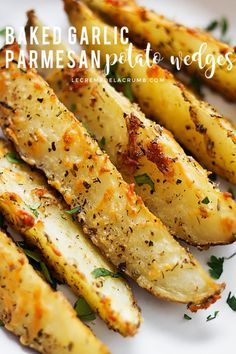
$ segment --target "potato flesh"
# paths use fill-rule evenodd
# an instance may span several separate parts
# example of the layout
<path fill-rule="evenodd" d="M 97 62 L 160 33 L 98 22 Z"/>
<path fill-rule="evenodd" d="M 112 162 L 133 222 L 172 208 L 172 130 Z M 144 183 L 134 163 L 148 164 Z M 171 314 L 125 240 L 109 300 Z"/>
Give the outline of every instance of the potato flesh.
<path fill-rule="evenodd" d="M 41 353 L 59 354 L 78 353 L 82 352 L 88 354 L 104 354 L 109 352 L 92 333 L 77 317 L 71 306 L 61 293 L 53 291 L 32 268 L 23 252 L 19 250 L 10 238 L 0 231 L 0 255 L 1 259 L 0 266 L 0 317 L 7 329 L 20 337 L 21 343 L 35 349 Z"/>
<path fill-rule="evenodd" d="M 118 73 L 122 76 L 129 76 L 132 78 L 140 78 L 147 81 L 144 83 L 136 81 L 131 83 L 133 93 L 143 112 L 148 116 L 156 120 L 172 132 L 177 140 L 195 156 L 197 160 L 209 169 L 226 178 L 233 183 L 236 183 L 236 132 L 234 126 L 220 114 L 209 104 L 198 99 L 180 83 L 176 81 L 171 73 L 154 64 L 151 70 L 146 64 L 143 66 L 137 65 L 132 69 L 127 61 L 123 65 L 119 64 Z M 83 4 L 74 0 L 65 0 L 66 10 L 72 25 L 76 27 L 79 35 L 82 26 L 86 26 L 89 38 L 89 43 L 86 47 L 88 51 L 95 50 L 100 50 L 103 65 L 106 60 L 106 55 L 119 54 L 127 51 L 127 45 L 121 44 L 114 45 L 92 44 L 91 33 L 92 26 L 98 26 L 102 33 L 101 38 L 103 38 L 105 24 Z M 107 35 L 108 39 L 113 43 L 113 28 L 106 25 Z M 144 53 L 134 48 L 132 54 L 133 60 L 138 53 L 144 58 Z"/>
<path fill-rule="evenodd" d="M 167 229 L 144 205 L 141 199 L 134 192 L 134 186 L 126 184 L 110 161 L 107 155 L 103 153 L 74 116 L 65 108 L 42 78 L 38 76 L 34 70 L 28 69 L 26 73 L 17 68 L 17 62 L 11 63 L 10 70 L 4 69 L 5 54 L 3 49 L 0 57 L 2 89 L 3 102 L 0 106 L 0 117 L 2 126 L 5 133 L 14 143 L 22 158 L 30 164 L 36 166 L 44 171 L 50 184 L 54 186 L 63 196 L 68 205 L 73 208 L 78 206 L 82 207 L 77 218 L 84 224 L 83 230 L 108 258 L 115 265 L 121 268 L 141 286 L 158 296 L 174 301 L 186 303 L 194 303 L 204 307 L 217 299 L 222 289 L 222 285 L 215 284 L 195 259 L 171 237 Z M 15 59 L 17 60 L 17 48 L 15 48 Z"/>
<path fill-rule="evenodd" d="M 124 335 L 134 335 L 140 323 L 140 314 L 130 289 L 123 279 L 108 277 L 95 279 L 91 272 L 98 268 L 104 268 L 113 272 L 117 272 L 98 252 L 96 248 L 90 243 L 77 223 L 73 222 L 72 216 L 65 212 L 69 208 L 58 200 L 45 182 L 44 178 L 37 172 L 33 172 L 25 163 L 15 164 L 8 161 L 5 155 L 12 151 L 4 142 L 0 140 L 0 208 L 11 225 L 23 234 L 28 242 L 39 248 L 41 252 L 50 265 L 58 274 L 60 278 L 68 283 L 77 295 L 82 295 L 94 310 L 98 312 L 108 325 Z M 37 209 L 38 218 L 33 214 L 29 207 Z M 28 227 L 26 221 L 31 218 L 33 222 Z"/>

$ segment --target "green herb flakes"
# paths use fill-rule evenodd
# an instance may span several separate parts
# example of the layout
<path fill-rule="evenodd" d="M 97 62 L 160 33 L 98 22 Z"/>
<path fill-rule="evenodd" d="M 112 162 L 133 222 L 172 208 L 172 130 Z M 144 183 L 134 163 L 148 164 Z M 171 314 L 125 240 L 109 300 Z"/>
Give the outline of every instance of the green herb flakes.
<path fill-rule="evenodd" d="M 105 137 L 102 137 L 100 141 L 98 143 L 101 149 L 105 149 L 104 148 L 106 144 L 106 140 Z"/>
<path fill-rule="evenodd" d="M 155 188 L 154 183 L 150 177 L 146 173 L 144 174 L 135 176 L 134 179 L 135 179 L 135 183 L 139 186 L 141 186 L 145 184 L 149 185 L 151 189 L 151 193 L 155 192 Z"/>
<path fill-rule="evenodd" d="M 22 163 L 22 161 L 15 152 L 10 152 L 5 155 L 5 156 L 10 163 L 16 163 L 14 164 L 21 163 Z"/>
<path fill-rule="evenodd" d="M 70 210 L 67 210 L 66 213 L 71 215 L 76 214 L 80 212 L 81 212 L 82 208 L 79 206 L 76 207 Z"/>
<path fill-rule="evenodd" d="M 99 278 L 100 277 L 105 277 L 109 276 L 114 278 L 118 278 L 122 276 L 119 273 L 115 273 L 107 269 L 103 268 L 97 268 L 93 270 L 91 274 L 93 275 L 95 279 Z"/>
<path fill-rule="evenodd" d="M 96 315 L 95 314 L 91 308 L 88 304 L 83 297 L 79 297 L 74 306 L 75 312 L 76 310 L 77 315 L 81 320 L 86 321 L 92 321 L 96 319 Z"/>
<path fill-rule="evenodd" d="M 207 322 L 215 319 L 217 316 L 219 312 L 220 311 L 216 311 L 215 310 L 214 315 L 211 315 L 207 316 L 206 322 L 207 320 Z"/>
<path fill-rule="evenodd" d="M 231 296 L 231 292 L 230 291 L 226 301 L 230 308 L 234 311 L 236 311 L 236 298 L 235 296 Z"/>
<path fill-rule="evenodd" d="M 39 205 L 36 207 L 31 207 L 31 206 L 26 204 L 26 205 L 31 212 L 33 213 L 36 218 L 40 215 L 39 214 L 38 210 L 41 205 Z"/>
<path fill-rule="evenodd" d="M 210 201 L 208 197 L 205 197 L 201 202 L 202 204 L 206 204 L 206 205 L 210 203 Z"/>
<path fill-rule="evenodd" d="M 184 314 L 183 318 L 186 320 L 192 320 L 192 317 L 188 316 L 190 315 Z"/>
<path fill-rule="evenodd" d="M 212 278 L 217 279 L 219 279 L 223 271 L 224 257 L 221 257 L 217 258 L 216 256 L 212 255 L 210 258 L 210 259 L 207 264 L 210 267 L 209 272 Z"/>

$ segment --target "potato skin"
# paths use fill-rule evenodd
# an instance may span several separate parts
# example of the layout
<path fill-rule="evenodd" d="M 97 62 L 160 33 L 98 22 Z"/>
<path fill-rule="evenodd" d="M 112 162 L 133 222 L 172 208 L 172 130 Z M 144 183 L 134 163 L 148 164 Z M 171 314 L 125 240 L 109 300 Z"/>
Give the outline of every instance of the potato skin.
<path fill-rule="evenodd" d="M 21 343 L 30 347 L 44 354 L 67 354 L 71 353 L 76 354 L 80 353 L 93 354 L 104 354 L 109 353 L 107 349 L 77 317 L 71 306 L 60 292 L 54 292 L 49 286 L 33 269 L 24 253 L 20 250 L 6 234 L 0 231 L 0 255 L 1 259 L 0 266 L 0 317 L 4 324 L 5 328 L 20 337 Z"/>
<path fill-rule="evenodd" d="M 131 336 L 135 334 L 140 324 L 140 313 L 130 288 L 124 280 L 119 278 L 106 277 L 95 279 L 91 272 L 95 269 L 104 268 L 114 272 L 118 272 L 104 258 L 87 238 L 78 224 L 72 220 L 72 216 L 67 213 L 68 207 L 61 201 L 55 195 L 44 179 L 37 171 L 33 171 L 24 163 L 15 164 L 8 161 L 6 154 L 14 150 L 2 140 L 0 140 L 0 209 L 12 227 L 23 234 L 28 243 L 32 244 L 38 248 L 46 261 L 57 274 L 61 280 L 66 282 L 78 296 L 82 295 L 91 306 L 111 328 L 125 336 Z M 35 215 L 30 207 L 38 208 Z"/>
<path fill-rule="evenodd" d="M 144 7 L 140 7 L 133 1 L 121 0 L 119 3 L 105 0 L 81 0 L 93 9 L 106 15 L 115 24 L 121 26 L 128 26 L 130 38 L 141 47 L 145 48 L 148 42 L 151 44 L 153 51 L 160 52 L 166 60 L 173 56 L 178 57 L 180 52 L 185 57 L 199 51 L 200 46 L 204 43 L 207 43 L 207 49 L 202 56 L 205 59 L 207 55 L 213 55 L 215 61 L 221 55 L 230 54 L 229 58 L 232 63 L 232 70 L 226 70 L 228 63 L 223 66 L 216 65 L 215 75 L 211 79 L 207 79 L 203 71 L 195 60 L 190 66 L 184 68 L 191 73 L 198 74 L 203 81 L 215 90 L 219 92 L 230 101 L 236 101 L 236 56 L 234 48 L 214 38 L 210 33 L 197 28 L 189 28 L 170 20 L 159 14 Z"/>
<path fill-rule="evenodd" d="M 42 78 L 32 69 L 23 70 L 17 67 L 18 52 L 19 48 L 13 44 L 15 61 L 11 63 L 9 69 L 4 68 L 5 62 L 5 54 L 3 49 L 0 56 L 2 91 L 3 100 L 0 106 L 0 119 L 4 132 L 14 143 L 21 157 L 31 165 L 34 165 L 44 171 L 50 184 L 60 191 L 68 205 L 72 208 L 80 206 L 77 216 L 79 221 L 83 223 L 83 230 L 108 258 L 115 265 L 126 272 L 130 276 L 142 287 L 148 290 L 155 295 L 169 300 L 196 305 L 200 308 L 208 305 L 217 300 L 224 285 L 215 283 L 192 256 L 172 238 L 167 229 L 144 205 L 140 197 L 135 194 L 133 185 L 126 184 L 107 156 L 91 138 L 78 120 L 69 112 Z"/>
<path fill-rule="evenodd" d="M 236 131 L 234 126 L 219 113 L 216 109 L 206 102 L 200 101 L 189 91 L 185 88 L 183 84 L 175 80 L 174 76 L 166 70 L 155 64 L 150 68 L 146 63 L 143 66 L 137 65 L 132 69 L 127 60 L 123 65 L 119 64 L 117 71 L 121 76 L 129 76 L 132 78 L 139 78 L 146 81 L 145 83 L 136 81 L 131 83 L 133 93 L 142 110 L 147 116 L 152 118 L 160 123 L 172 132 L 177 140 L 188 150 L 192 153 L 195 158 L 208 169 L 215 172 L 233 183 L 236 183 Z M 107 46 L 102 43 L 99 45 L 93 45 L 91 39 L 91 28 L 95 25 L 101 28 L 102 38 L 104 31 L 104 23 L 82 3 L 75 0 L 65 0 L 65 8 L 71 23 L 76 27 L 79 35 L 82 26 L 86 26 L 89 33 L 90 40 L 86 50 L 100 50 L 103 65 L 105 62 L 106 55 L 115 53 L 119 55 L 127 50 L 127 45 L 120 44 Z M 113 28 L 106 25 L 107 32 L 109 40 L 113 43 Z M 132 55 L 134 62 L 134 57 L 138 54 L 145 58 L 144 52 L 133 48 Z"/>
<path fill-rule="evenodd" d="M 146 118 L 138 108 L 130 103 L 130 101 L 111 87 L 100 72 L 91 67 L 76 72 L 74 69 L 55 69 L 50 72 L 42 68 L 40 72 L 52 88 L 60 100 L 69 109 L 73 108 L 76 115 L 98 142 L 104 141 L 103 148 L 108 154 L 114 164 L 122 174 L 127 183 L 135 183 L 134 176 L 146 174 L 150 177 L 154 184 L 155 191 L 152 191 L 149 185 L 135 186 L 135 189 L 150 210 L 157 216 L 170 228 L 171 233 L 194 245 L 203 246 L 233 242 L 236 234 L 236 204 L 227 193 L 221 193 L 208 179 L 207 172 L 195 161 L 186 155 L 183 150 L 176 142 L 169 132 Z M 28 16 L 28 23 L 27 28 L 37 26 L 39 31 L 42 25 L 34 13 L 30 12 Z M 39 35 L 39 46 L 28 45 L 28 49 L 37 51 L 54 49 L 52 44 L 46 46 L 41 43 Z M 75 88 L 71 82 L 72 75 L 79 75 L 85 84 L 79 85 Z M 202 203 L 206 195 L 211 203 L 207 204 Z M 61 45 L 56 48 L 66 52 L 67 48 Z M 65 68 L 68 61 L 65 58 L 64 64 Z"/>

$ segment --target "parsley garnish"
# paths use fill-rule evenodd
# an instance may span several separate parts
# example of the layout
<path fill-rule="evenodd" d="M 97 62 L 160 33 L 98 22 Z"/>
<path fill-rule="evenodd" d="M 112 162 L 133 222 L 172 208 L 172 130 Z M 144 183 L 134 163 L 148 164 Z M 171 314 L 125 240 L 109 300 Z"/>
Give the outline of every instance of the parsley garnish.
<path fill-rule="evenodd" d="M 233 254 L 228 257 L 221 257 L 217 258 L 216 256 L 212 255 L 210 258 L 210 259 L 207 264 L 211 269 L 209 269 L 209 272 L 213 279 L 219 279 L 223 271 L 223 265 L 225 260 L 228 260 L 232 258 L 236 255 L 236 252 L 233 253 Z"/>
<path fill-rule="evenodd" d="M 220 31 L 221 36 L 221 40 L 225 42 L 229 42 L 225 37 L 226 33 L 227 33 L 229 28 L 229 24 L 227 18 L 223 17 L 219 20 L 214 20 L 206 27 L 206 31 L 210 31 L 209 32 L 216 30 L 214 29 L 219 29 Z"/>
<path fill-rule="evenodd" d="M 211 22 L 210 23 L 206 28 L 206 31 L 211 31 L 215 30 L 218 26 L 218 21 L 216 20 L 214 20 Z"/>
<path fill-rule="evenodd" d="M 184 314 L 183 318 L 187 320 L 192 320 L 192 317 L 188 316 L 190 315 Z"/>
<path fill-rule="evenodd" d="M 71 112 L 75 113 L 77 109 L 77 105 L 74 103 L 73 103 L 70 108 Z"/>
<path fill-rule="evenodd" d="M 105 137 L 102 137 L 100 141 L 98 143 L 101 149 L 105 149 L 104 148 L 106 144 L 106 140 Z"/>
<path fill-rule="evenodd" d="M 40 271 L 44 277 L 47 282 L 51 285 L 53 289 L 56 289 L 57 287 L 57 283 L 55 279 L 51 276 L 47 266 L 46 265 L 43 261 L 40 254 L 35 250 L 33 249 L 28 248 L 24 241 L 21 241 L 17 242 L 17 245 L 21 247 L 28 258 L 29 262 L 33 267 L 36 270 Z"/>
<path fill-rule="evenodd" d="M 236 311 L 236 300 L 235 296 L 231 296 L 231 292 L 230 291 L 226 301 L 230 308 L 234 311 Z"/>
<path fill-rule="evenodd" d="M 151 193 L 155 192 L 155 188 L 154 183 L 150 177 L 145 172 L 145 174 L 134 176 L 135 182 L 138 186 L 141 186 L 145 184 L 149 185 L 151 189 Z"/>
<path fill-rule="evenodd" d="M 5 156 L 10 163 L 22 163 L 22 161 L 15 152 L 10 152 L 5 155 Z"/>
<path fill-rule="evenodd" d="M 4 325 L 4 324 L 0 319 L 0 327 L 3 327 Z"/>
<path fill-rule="evenodd" d="M 189 85 L 190 83 L 190 85 L 197 94 L 202 98 L 204 97 L 204 95 L 202 91 L 202 85 L 201 81 L 197 75 L 195 74 L 193 74 L 190 79 Z"/>
<path fill-rule="evenodd" d="M 109 83 L 113 85 L 113 86 L 117 88 L 121 87 L 121 90 L 126 97 L 132 102 L 134 101 L 134 98 L 131 85 L 131 79 L 129 76 L 125 77 L 121 76 L 117 71 L 118 70 L 119 62 L 117 62 L 110 66 L 110 70 L 106 77 L 107 78 Z M 121 82 L 124 80 L 126 82 Z"/>
<path fill-rule="evenodd" d="M 82 208 L 79 206 L 76 207 L 70 210 L 68 210 L 65 212 L 71 215 L 74 214 L 81 212 Z"/>
<path fill-rule="evenodd" d="M 115 273 L 107 269 L 103 268 L 98 268 L 94 269 L 91 273 L 94 277 L 96 279 L 100 277 L 104 277 L 111 276 L 109 277 L 118 278 L 122 276 L 118 273 Z"/>
<path fill-rule="evenodd" d="M 32 207 L 26 204 L 26 205 L 32 212 L 36 218 L 39 216 L 38 208 L 42 205 L 40 203 L 40 205 L 36 207 Z"/>
<path fill-rule="evenodd" d="M 7 35 L 6 34 L 6 28 L 2 28 L 0 31 L 0 35 L 3 36 Z"/>
<path fill-rule="evenodd" d="M 227 34 L 228 28 L 229 26 L 228 21 L 225 17 L 223 17 L 220 22 L 221 32 L 222 36 L 225 36 L 226 32 Z"/>
<path fill-rule="evenodd" d="M 56 289 L 57 285 L 55 279 L 52 278 L 48 269 L 45 263 L 41 261 L 40 264 L 41 271 L 48 283 L 50 283 L 53 288 Z"/>
<path fill-rule="evenodd" d="M 215 310 L 214 315 L 209 315 L 206 320 L 207 322 L 212 320 L 216 318 L 219 312 L 220 311 L 216 311 Z"/>
<path fill-rule="evenodd" d="M 131 101 L 129 102 L 134 102 L 134 96 L 132 90 L 131 83 L 132 82 L 127 80 L 131 78 L 130 77 L 126 77 L 127 81 L 123 84 L 123 94 Z"/>
<path fill-rule="evenodd" d="M 74 306 L 75 312 L 76 310 L 77 315 L 81 320 L 86 321 L 91 321 L 96 319 L 96 315 L 95 314 L 91 308 L 88 304 L 83 297 L 79 297 L 76 302 Z"/>
<path fill-rule="evenodd" d="M 219 279 L 223 271 L 223 269 L 224 257 L 221 257 L 217 258 L 216 256 L 212 255 L 210 258 L 210 262 L 209 260 L 207 264 L 211 269 L 210 268 L 209 272 L 212 278 L 217 279 Z"/>
<path fill-rule="evenodd" d="M 204 204 L 209 204 L 210 202 L 210 201 L 208 197 L 206 197 L 200 202 Z"/>

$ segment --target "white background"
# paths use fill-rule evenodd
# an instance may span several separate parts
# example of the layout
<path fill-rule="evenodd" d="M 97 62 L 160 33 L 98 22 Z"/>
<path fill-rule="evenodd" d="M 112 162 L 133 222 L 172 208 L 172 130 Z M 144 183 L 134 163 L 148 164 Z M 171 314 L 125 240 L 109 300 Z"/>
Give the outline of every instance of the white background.
<path fill-rule="evenodd" d="M 220 280 L 226 282 L 227 286 L 221 299 L 209 309 L 192 315 L 187 311 L 185 306 L 160 301 L 143 290 L 132 284 L 138 303 L 141 308 L 144 321 L 137 335 L 133 338 L 123 338 L 118 334 L 109 331 L 100 319 L 89 325 L 97 336 L 109 346 L 113 354 L 152 354 L 156 353 L 165 354 L 186 354 L 190 352 L 194 354 L 218 354 L 235 352 L 235 335 L 236 313 L 231 310 L 226 303 L 227 296 L 230 290 L 236 295 L 236 257 L 225 262 L 224 272 Z M 236 46 L 236 25 L 235 21 L 236 7 L 236 0 L 197 0 L 153 0 L 145 1 L 138 1 L 144 5 L 180 22 L 190 26 L 204 27 L 213 19 L 226 16 L 231 25 L 228 37 L 234 40 Z M 58 0 L 0 0 L 0 29 L 10 24 L 16 28 L 24 25 L 26 20 L 25 12 L 30 9 L 35 9 L 38 15 L 45 24 L 59 26 L 65 31 L 68 25 L 67 18 L 63 11 L 62 1 Z M 33 351 L 23 348 L 13 336 L 1 328 L 0 333 L 0 354 L 12 354 L 33 353 Z M 207 99 L 221 111 L 236 122 L 236 104 L 228 104 L 222 98 L 207 91 Z M 200 260 L 205 267 L 210 255 L 230 256 L 236 249 L 236 245 L 212 248 L 208 251 L 201 252 L 193 249 L 193 252 Z M 213 312 L 219 310 L 218 316 L 214 321 L 206 322 L 206 317 Z M 75 298 L 67 288 L 66 294 L 73 304 Z M 183 319 L 183 313 L 187 313 L 193 318 L 190 322 Z M 223 182 L 220 188 L 228 188 Z"/>

